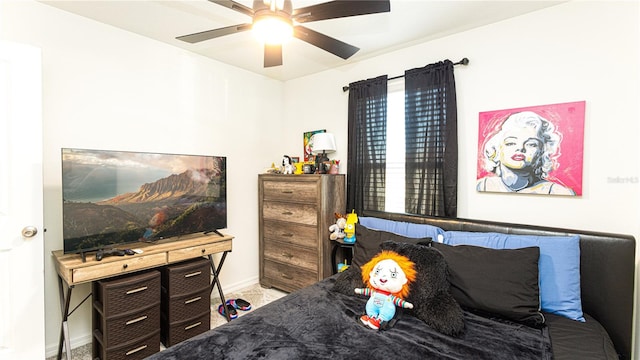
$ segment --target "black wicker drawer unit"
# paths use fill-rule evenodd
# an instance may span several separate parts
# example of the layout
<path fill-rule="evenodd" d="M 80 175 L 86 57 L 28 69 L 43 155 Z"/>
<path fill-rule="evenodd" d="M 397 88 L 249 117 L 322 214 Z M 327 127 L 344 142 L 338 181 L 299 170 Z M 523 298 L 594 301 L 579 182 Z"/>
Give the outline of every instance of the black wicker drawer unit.
<path fill-rule="evenodd" d="M 123 359 L 142 359 L 160 350 L 160 310 L 161 278 L 159 270 L 150 271 L 93 282 L 93 358 L 102 360 Z"/>
<path fill-rule="evenodd" d="M 167 266 L 161 269 L 162 276 L 161 335 L 161 341 L 167 347 L 171 346 L 210 329 L 210 305 L 210 261 L 204 257 Z"/>

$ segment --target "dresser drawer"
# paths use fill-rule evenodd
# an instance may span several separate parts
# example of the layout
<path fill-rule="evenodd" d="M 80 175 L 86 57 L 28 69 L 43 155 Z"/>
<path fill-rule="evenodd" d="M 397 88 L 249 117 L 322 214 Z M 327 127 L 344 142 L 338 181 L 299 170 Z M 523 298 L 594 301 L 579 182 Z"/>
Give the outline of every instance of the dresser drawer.
<path fill-rule="evenodd" d="M 111 279 L 98 281 L 94 283 L 93 295 L 95 303 L 94 307 L 100 312 L 103 317 L 108 319 L 122 313 L 144 308 L 150 304 L 157 303 L 160 295 L 160 271 L 153 270 L 144 273 Z"/>
<path fill-rule="evenodd" d="M 232 239 L 227 239 L 229 240 L 214 242 L 216 243 L 210 243 L 169 251 L 167 254 L 167 261 L 171 263 L 185 260 L 200 256 L 205 256 L 211 254 L 219 253 L 232 250 Z"/>
<path fill-rule="evenodd" d="M 173 296 L 179 296 L 185 294 L 192 293 L 197 289 L 201 289 L 205 287 L 209 287 L 211 270 L 209 260 L 204 258 L 199 258 L 193 260 L 166 266 L 161 269 L 162 278 L 161 282 L 164 289 Z"/>
<path fill-rule="evenodd" d="M 155 330 L 147 334 L 142 339 L 130 341 L 124 344 L 108 348 L 105 348 L 104 343 L 100 341 L 100 335 L 98 330 L 94 331 L 94 336 L 98 341 L 94 342 L 94 346 L 96 347 L 97 359 L 104 360 L 142 360 L 160 351 L 160 329 L 156 328 Z"/>
<path fill-rule="evenodd" d="M 73 270 L 73 282 L 77 283 L 129 273 L 165 264 L 167 259 L 165 253 L 159 253 L 157 254 L 143 255 L 141 256 L 109 257 L 102 260 L 102 264 L 85 267 L 81 267 Z"/>
<path fill-rule="evenodd" d="M 193 318 L 171 323 L 163 319 L 163 325 L 161 331 L 161 341 L 167 348 L 210 329 L 210 312 L 208 311 Z"/>
<path fill-rule="evenodd" d="M 189 294 L 185 294 L 178 296 L 170 296 L 163 287 L 162 302 L 162 311 L 164 315 L 169 322 L 174 322 L 178 320 L 188 319 L 203 313 L 206 312 L 210 312 L 210 287 L 208 284 L 204 287 Z"/>
<path fill-rule="evenodd" d="M 311 271 L 290 265 L 286 265 L 265 259 L 263 263 L 264 267 L 264 277 L 266 278 L 265 285 L 272 286 L 285 290 L 292 291 L 311 285 L 319 280 L 317 271 Z"/>
<path fill-rule="evenodd" d="M 318 250 L 315 248 L 308 248 L 293 246 L 287 244 L 274 241 L 265 241 L 264 246 L 264 259 L 270 260 L 295 267 L 300 267 L 314 272 L 318 272 Z"/>
<path fill-rule="evenodd" d="M 132 339 L 143 338 L 150 333 L 158 329 L 160 325 L 160 302 L 156 300 L 156 303 L 151 305 L 144 309 L 135 312 L 129 313 L 104 321 L 102 329 L 103 343 L 108 344 L 119 344 L 127 342 Z"/>
<path fill-rule="evenodd" d="M 263 236 L 265 242 L 275 240 L 289 244 L 316 248 L 318 245 L 318 231 L 317 227 L 292 223 L 286 223 L 270 220 L 264 220 L 263 227 Z M 327 234 L 329 234 L 328 229 L 327 230 Z"/>
<path fill-rule="evenodd" d="M 266 200 L 291 201 L 302 202 L 308 202 L 315 203 L 318 196 L 318 186 L 316 182 L 271 181 L 263 181 L 263 199 Z"/>
<path fill-rule="evenodd" d="M 263 204 L 262 214 L 264 219 L 278 220 L 290 223 L 304 224 L 309 225 L 316 226 L 318 222 L 318 213 L 315 205 L 288 203 L 265 201 Z"/>

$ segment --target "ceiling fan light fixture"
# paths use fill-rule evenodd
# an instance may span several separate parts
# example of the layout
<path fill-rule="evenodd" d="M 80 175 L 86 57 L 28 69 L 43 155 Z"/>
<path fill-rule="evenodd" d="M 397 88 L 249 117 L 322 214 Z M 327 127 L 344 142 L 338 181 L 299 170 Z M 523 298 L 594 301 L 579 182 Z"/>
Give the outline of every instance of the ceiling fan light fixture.
<path fill-rule="evenodd" d="M 293 25 L 290 18 L 286 18 L 277 14 L 271 14 L 263 16 L 256 16 L 254 19 L 252 30 L 256 38 L 266 44 L 282 44 L 293 38 Z"/>

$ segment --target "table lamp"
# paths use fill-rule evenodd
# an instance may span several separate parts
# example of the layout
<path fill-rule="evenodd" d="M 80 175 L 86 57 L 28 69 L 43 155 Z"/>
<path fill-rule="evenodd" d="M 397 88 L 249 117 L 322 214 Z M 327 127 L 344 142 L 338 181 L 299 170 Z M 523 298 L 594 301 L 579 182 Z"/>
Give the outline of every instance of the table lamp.
<path fill-rule="evenodd" d="M 318 173 L 325 174 L 327 170 L 323 163 L 329 160 L 326 154 L 331 153 L 336 151 L 336 147 L 335 138 L 332 133 L 317 133 L 312 136 L 310 143 L 311 143 L 311 152 L 316 155 L 316 168 L 318 169 Z"/>

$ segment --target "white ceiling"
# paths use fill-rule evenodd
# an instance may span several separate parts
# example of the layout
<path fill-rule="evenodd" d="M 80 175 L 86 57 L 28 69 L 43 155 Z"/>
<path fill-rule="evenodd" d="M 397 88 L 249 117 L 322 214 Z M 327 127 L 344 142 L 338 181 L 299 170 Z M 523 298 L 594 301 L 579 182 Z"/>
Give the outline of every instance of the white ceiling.
<path fill-rule="evenodd" d="M 251 18 L 238 12 L 205 0 L 176 1 L 172 0 L 76 0 L 72 1 L 42 0 L 42 2 L 60 9 L 203 55 L 207 57 L 275 79 L 284 81 L 315 73 L 447 35 L 485 25 L 558 4 L 565 1 L 481 1 L 391 0 L 391 12 L 305 23 L 305 26 L 360 48 L 356 54 L 347 61 L 295 38 L 283 46 L 283 65 L 271 68 L 263 68 L 263 48 L 248 31 L 217 38 L 192 45 L 174 38 L 178 36 L 233 25 L 251 22 Z M 297 8 L 323 2 L 318 0 L 293 0 L 293 7 Z M 236 0 L 242 4 L 251 8 L 252 0 Z"/>

